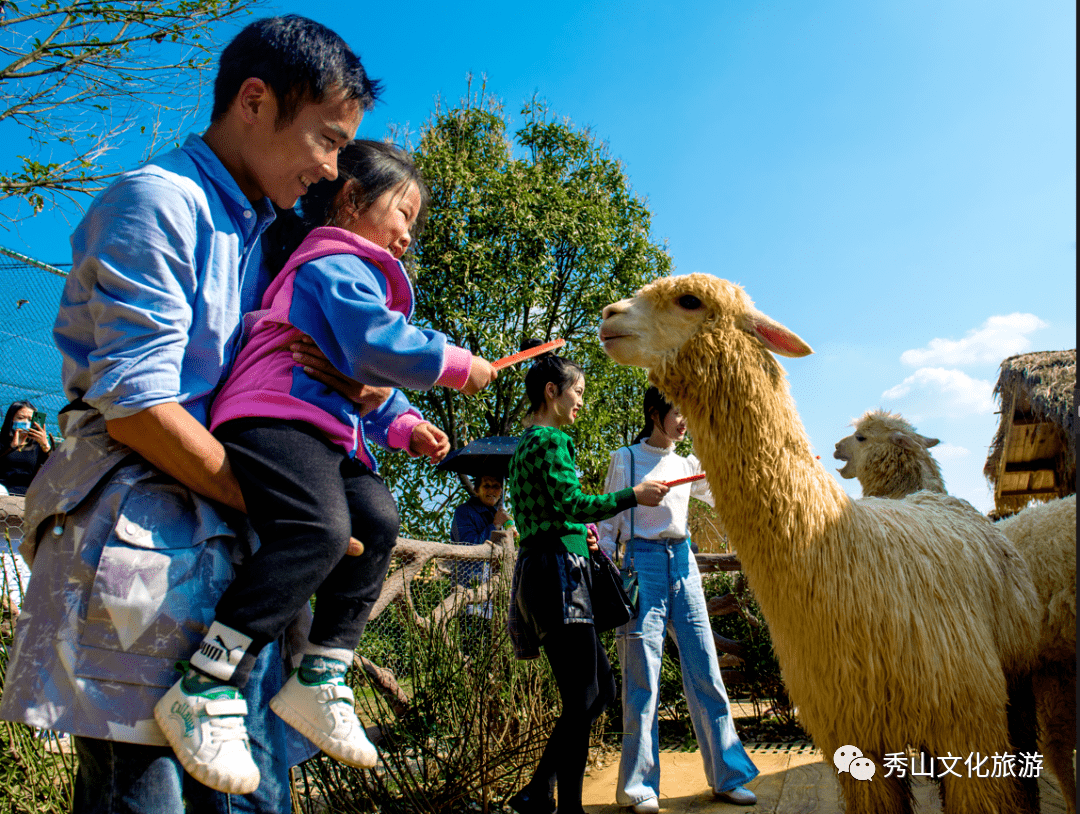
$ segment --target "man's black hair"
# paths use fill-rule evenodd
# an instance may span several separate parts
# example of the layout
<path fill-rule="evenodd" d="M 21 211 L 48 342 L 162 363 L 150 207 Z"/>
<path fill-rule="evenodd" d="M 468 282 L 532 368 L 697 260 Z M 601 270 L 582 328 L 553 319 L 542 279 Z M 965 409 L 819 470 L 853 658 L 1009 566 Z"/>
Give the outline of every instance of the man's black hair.
<path fill-rule="evenodd" d="M 360 60 L 338 34 L 317 22 L 297 15 L 285 15 L 255 21 L 242 30 L 222 52 L 214 88 L 214 103 L 211 118 L 215 122 L 225 114 L 246 79 L 254 77 L 262 80 L 273 90 L 278 106 L 277 125 L 282 126 L 291 122 L 306 102 L 321 102 L 327 91 L 337 88 L 344 90 L 346 99 L 356 99 L 362 111 L 371 110 L 381 88 L 377 81 L 369 79 Z"/>

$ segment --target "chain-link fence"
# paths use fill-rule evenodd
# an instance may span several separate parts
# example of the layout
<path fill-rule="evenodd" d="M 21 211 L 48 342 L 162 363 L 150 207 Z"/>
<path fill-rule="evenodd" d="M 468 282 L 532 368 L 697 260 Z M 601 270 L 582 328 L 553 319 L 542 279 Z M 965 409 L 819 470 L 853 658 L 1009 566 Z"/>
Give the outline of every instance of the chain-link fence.
<path fill-rule="evenodd" d="M 0 246 L 0 316 L 0 406 L 5 411 L 13 401 L 28 400 L 48 415 L 46 430 L 57 435 L 56 419 L 59 411 L 65 404 L 61 381 L 61 358 L 52 338 L 52 329 L 66 275 L 65 271 Z"/>
<path fill-rule="evenodd" d="M 61 384 L 61 358 L 52 338 L 52 330 L 66 274 L 63 270 L 8 249 L 0 246 L 0 383 L 0 420 L 14 401 L 28 401 L 46 414 L 46 430 L 58 437 L 57 415 L 66 402 Z M 4 595 L 19 600 L 29 574 L 25 564 L 14 554 L 22 537 L 21 518 L 21 498 L 4 498 L 13 504 L 9 507 L 0 507 L 0 558 L 3 562 Z"/>

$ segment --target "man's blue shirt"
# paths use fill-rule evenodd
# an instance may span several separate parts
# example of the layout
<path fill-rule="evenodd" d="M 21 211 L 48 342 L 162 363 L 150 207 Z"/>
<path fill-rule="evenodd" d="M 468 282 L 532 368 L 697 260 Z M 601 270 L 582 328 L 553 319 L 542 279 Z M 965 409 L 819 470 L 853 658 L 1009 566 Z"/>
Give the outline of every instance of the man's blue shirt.
<path fill-rule="evenodd" d="M 268 281 L 259 239 L 275 215 L 267 198 L 252 205 L 225 167 L 199 136 L 191 135 L 181 147 L 123 175 L 93 202 L 72 236 L 73 266 L 65 286 L 53 335 L 63 358 L 63 384 L 69 400 L 80 398 L 109 419 L 125 417 L 160 403 L 178 402 L 205 426 L 210 401 L 239 347 L 243 314 L 257 308 Z"/>

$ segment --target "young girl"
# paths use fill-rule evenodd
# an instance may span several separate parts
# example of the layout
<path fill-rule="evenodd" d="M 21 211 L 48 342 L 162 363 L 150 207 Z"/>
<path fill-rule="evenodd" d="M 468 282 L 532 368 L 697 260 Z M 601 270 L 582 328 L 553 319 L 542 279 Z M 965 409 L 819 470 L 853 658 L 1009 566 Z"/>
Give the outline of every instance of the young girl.
<path fill-rule="evenodd" d="M 582 814 L 581 794 L 591 725 L 615 695 L 615 683 L 605 652 L 594 628 L 588 558 L 595 542 L 587 543 L 585 522 L 600 519 L 636 505 L 656 506 L 668 489 L 661 483 L 647 482 L 599 496 L 583 494 L 575 471 L 573 442 L 561 428 L 574 422 L 581 408 L 585 382 L 581 367 L 564 358 L 548 355 L 534 363 L 525 378 L 528 425 L 509 464 L 509 487 L 521 540 L 512 588 L 510 629 L 519 658 L 536 657 L 539 645 L 546 653 L 560 693 L 562 710 L 530 782 L 507 802 L 518 814 L 550 814 L 557 808 L 551 791 L 557 779 L 559 814 Z"/>
<path fill-rule="evenodd" d="M 718 662 L 699 571 L 689 543 L 687 520 L 690 495 L 714 503 L 705 480 L 672 488 L 657 507 L 622 512 L 599 525 L 600 548 L 613 553 L 619 540 L 625 541 L 624 563 L 631 562 L 638 575 L 640 613 L 617 631 L 617 643 L 623 678 L 623 741 L 616 801 L 639 814 L 656 814 L 659 810 L 659 758 L 658 715 L 660 671 L 665 632 L 670 629 L 678 647 L 683 683 L 707 778 L 719 801 L 747 806 L 757 801 L 753 793 L 742 786 L 759 774 L 736 734 Z M 621 489 L 646 479 L 671 480 L 702 472 L 696 457 L 678 456 L 673 447 L 686 436 L 686 425 L 681 415 L 654 386 L 644 396 L 645 426 L 633 445 L 614 452 L 604 488 Z"/>
<path fill-rule="evenodd" d="M 341 149 L 338 179 L 314 185 L 303 200 L 303 222 L 311 229 L 267 290 L 260 311 L 246 317 L 246 342 L 212 407 L 210 427 L 225 447 L 260 543 L 216 605 L 215 618 L 184 675 L 157 704 L 154 715 L 186 769 L 201 782 L 228 793 L 247 793 L 259 785 L 258 771 L 251 759 L 243 722 L 246 706 L 240 691 L 261 648 L 281 635 L 312 595 L 316 597 L 314 618 L 300 667 L 270 702 L 271 709 L 332 757 L 354 766 L 374 767 L 378 756 L 357 718 L 344 676 L 387 572 L 400 523 L 393 498 L 376 471 L 365 440 L 439 460 L 449 448 L 445 434 L 423 420 L 399 391 L 362 418 L 359 407 L 297 368 L 288 345 L 306 333 L 337 370 L 366 384 L 426 389 L 438 383 L 474 394 L 496 377 L 488 362 L 448 343 L 445 334 L 410 327 L 414 293 L 400 260 L 411 241 L 410 231 L 423 218 L 428 192 L 404 151 L 379 142 L 358 141 Z M 359 557 L 345 557 L 350 535 L 359 538 L 365 549 Z"/>

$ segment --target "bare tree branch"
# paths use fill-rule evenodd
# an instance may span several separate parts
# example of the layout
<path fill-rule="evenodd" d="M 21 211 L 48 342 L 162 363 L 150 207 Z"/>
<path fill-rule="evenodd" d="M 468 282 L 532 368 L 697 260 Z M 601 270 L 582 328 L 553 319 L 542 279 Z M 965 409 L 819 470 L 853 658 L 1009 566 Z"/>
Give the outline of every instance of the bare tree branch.
<path fill-rule="evenodd" d="M 98 191 L 129 164 L 132 147 L 145 159 L 177 137 L 196 114 L 217 47 L 213 34 L 219 23 L 251 12 L 260 0 L 37 0 L 3 4 L 3 11 L 13 16 L 0 16 L 0 54 L 9 60 L 0 70 L 0 121 L 9 120 L 21 127 L 29 143 L 26 150 L 9 144 L 8 160 L 0 163 L 0 217 L 13 222 L 41 210 L 48 203 L 66 204 Z M 126 166 L 114 164 L 109 154 L 122 147 Z"/>

